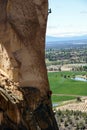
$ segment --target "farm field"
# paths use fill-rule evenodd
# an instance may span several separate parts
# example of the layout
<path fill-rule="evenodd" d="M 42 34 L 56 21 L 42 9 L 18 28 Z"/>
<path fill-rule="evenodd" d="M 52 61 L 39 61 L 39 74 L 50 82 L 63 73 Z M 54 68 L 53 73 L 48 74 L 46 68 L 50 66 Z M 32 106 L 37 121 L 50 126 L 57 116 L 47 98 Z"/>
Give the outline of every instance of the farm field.
<path fill-rule="evenodd" d="M 68 71 L 66 72 L 48 72 L 48 76 L 51 89 L 53 93 L 52 100 L 53 102 L 57 102 L 69 100 L 74 99 L 77 97 L 82 96 L 87 96 L 87 82 L 72 80 L 71 78 L 75 77 L 77 75 L 87 75 L 87 72 L 84 71 L 84 72 L 79 71 L 75 72 L 71 71 L 73 72 L 68 72 Z"/>

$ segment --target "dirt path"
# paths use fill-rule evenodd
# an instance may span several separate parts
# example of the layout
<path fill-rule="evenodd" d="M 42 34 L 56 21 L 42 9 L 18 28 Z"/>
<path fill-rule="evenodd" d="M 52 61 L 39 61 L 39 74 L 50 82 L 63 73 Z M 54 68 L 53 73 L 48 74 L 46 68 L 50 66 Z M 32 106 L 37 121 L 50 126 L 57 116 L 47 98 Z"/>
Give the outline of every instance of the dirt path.
<path fill-rule="evenodd" d="M 82 101 L 81 102 L 77 102 L 74 100 L 70 101 L 72 102 L 68 101 L 66 101 L 65 100 L 64 105 L 57 107 L 56 106 L 56 110 L 71 110 L 75 111 L 79 110 L 77 111 L 87 112 L 87 95 L 86 97 L 82 97 L 81 99 Z"/>
<path fill-rule="evenodd" d="M 54 96 L 66 96 L 79 97 L 87 97 L 87 96 L 78 95 L 66 94 L 51 94 Z"/>

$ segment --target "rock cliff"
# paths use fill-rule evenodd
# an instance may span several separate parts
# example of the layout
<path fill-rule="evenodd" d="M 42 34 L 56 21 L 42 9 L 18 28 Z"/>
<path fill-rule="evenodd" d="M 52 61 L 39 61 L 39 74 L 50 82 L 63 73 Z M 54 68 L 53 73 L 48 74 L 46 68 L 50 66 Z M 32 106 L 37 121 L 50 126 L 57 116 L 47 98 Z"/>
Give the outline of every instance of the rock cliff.
<path fill-rule="evenodd" d="M 45 36 L 47 20 L 48 12 L 48 4 L 47 0 L 22 0 L 24 1 L 18 0 L 0 0 L 0 87 L 0 122 L 0 129 L 3 130 L 37 130 L 38 128 L 42 130 L 57 130 L 57 125 L 52 111 L 50 94 L 49 81 L 48 83 L 47 72 L 45 62 L 45 43 Z"/>

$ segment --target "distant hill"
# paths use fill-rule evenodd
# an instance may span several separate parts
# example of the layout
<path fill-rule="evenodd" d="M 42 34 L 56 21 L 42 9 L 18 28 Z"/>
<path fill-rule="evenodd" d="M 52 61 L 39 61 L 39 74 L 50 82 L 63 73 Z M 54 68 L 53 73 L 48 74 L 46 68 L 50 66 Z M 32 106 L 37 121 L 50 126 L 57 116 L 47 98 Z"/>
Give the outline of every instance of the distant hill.
<path fill-rule="evenodd" d="M 52 42 L 63 41 L 68 41 L 79 40 L 83 40 L 87 39 L 87 35 L 81 35 L 83 36 L 78 36 L 66 37 L 58 37 L 46 36 L 46 43 Z"/>
<path fill-rule="evenodd" d="M 81 47 L 82 48 L 86 47 L 87 49 L 87 35 L 83 35 L 85 36 L 81 36 L 69 37 L 53 37 L 47 36 L 46 39 L 46 49 L 52 49 L 50 48 L 54 49 L 52 48 L 57 49 L 63 49 L 72 48 L 76 48 Z"/>

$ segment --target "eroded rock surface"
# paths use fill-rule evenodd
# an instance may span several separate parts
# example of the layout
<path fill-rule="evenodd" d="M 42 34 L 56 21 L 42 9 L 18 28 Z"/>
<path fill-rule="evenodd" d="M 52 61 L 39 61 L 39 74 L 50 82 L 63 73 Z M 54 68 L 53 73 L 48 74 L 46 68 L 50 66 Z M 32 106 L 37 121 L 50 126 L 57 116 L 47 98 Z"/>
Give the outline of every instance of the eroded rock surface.
<path fill-rule="evenodd" d="M 45 50 L 45 36 L 47 20 L 48 12 L 48 1 L 46 0 L 22 0 L 24 1 L 18 0 L 0 0 L 0 87 L 0 105 L 1 103 L 0 110 L 0 130 L 37 130 L 38 128 L 42 130 L 58 130 L 57 125 L 52 111 L 50 94 L 49 81 L 48 83 L 47 72 L 45 62 Z"/>

